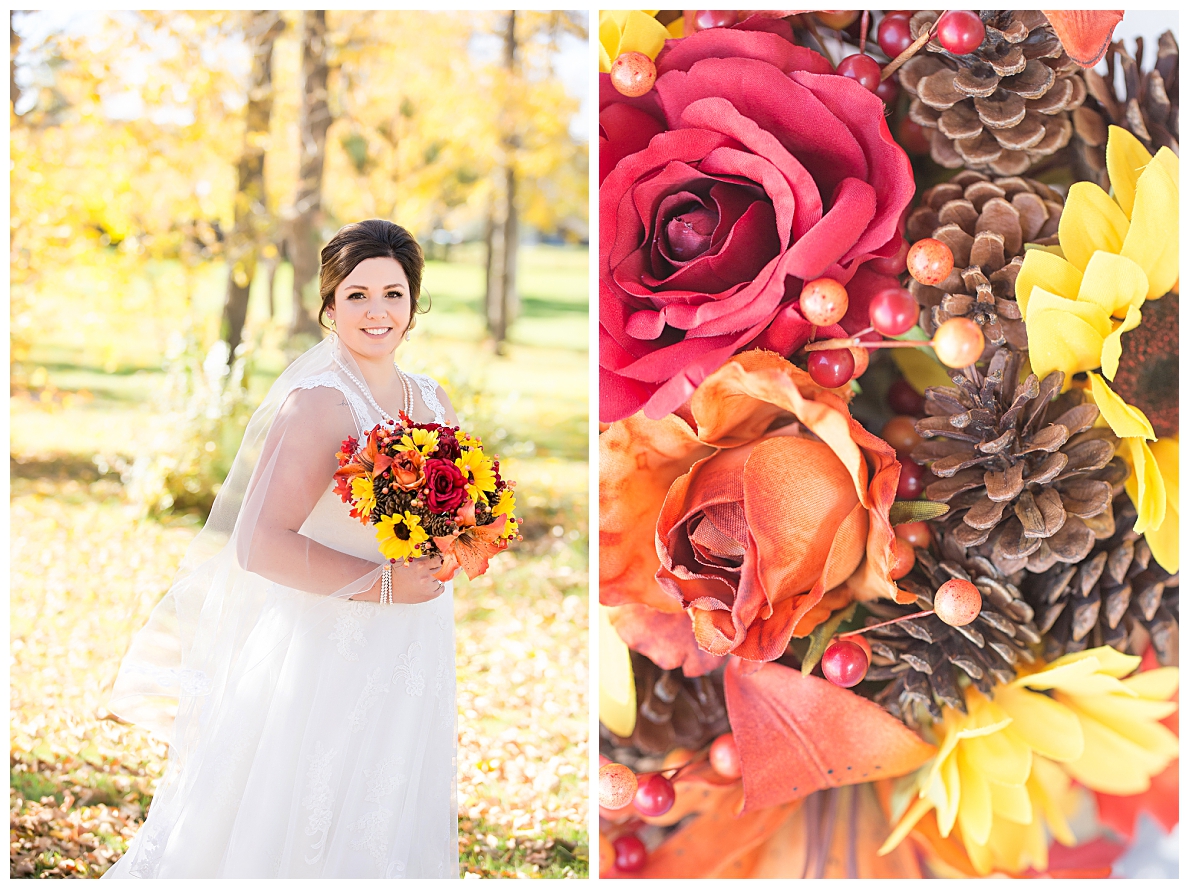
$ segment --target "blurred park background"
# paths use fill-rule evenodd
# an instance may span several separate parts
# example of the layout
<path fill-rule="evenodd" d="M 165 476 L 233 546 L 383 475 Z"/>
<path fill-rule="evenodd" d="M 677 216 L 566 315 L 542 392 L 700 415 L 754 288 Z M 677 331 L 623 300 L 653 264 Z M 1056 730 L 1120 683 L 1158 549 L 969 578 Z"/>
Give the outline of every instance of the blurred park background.
<path fill-rule="evenodd" d="M 423 282 L 434 306 L 398 355 L 402 366 L 441 380 L 466 425 L 501 456 L 506 476 L 517 479 L 524 540 L 480 578 L 457 586 L 460 852 L 466 873 L 481 876 L 587 876 L 587 306 L 587 12 L 40 12 L 10 13 L 11 267 L 11 554 L 10 875 L 22 877 L 95 877 L 111 865 L 142 821 L 165 758 L 165 744 L 107 714 L 103 704 L 129 639 L 164 592 L 230 464 L 247 418 L 277 374 L 316 339 L 318 250 L 341 224 L 371 216 L 391 219 L 414 231 L 430 257 Z"/>

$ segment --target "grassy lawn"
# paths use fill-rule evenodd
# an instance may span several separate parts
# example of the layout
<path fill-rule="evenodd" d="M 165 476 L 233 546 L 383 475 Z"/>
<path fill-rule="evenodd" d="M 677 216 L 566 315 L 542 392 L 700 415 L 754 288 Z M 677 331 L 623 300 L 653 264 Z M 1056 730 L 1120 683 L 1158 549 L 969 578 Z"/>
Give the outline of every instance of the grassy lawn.
<path fill-rule="evenodd" d="M 162 359 L 170 338 L 194 317 L 209 340 L 217 323 L 225 272 L 216 268 L 188 272 L 159 263 L 134 280 L 98 261 L 87 276 L 76 269 L 47 284 L 56 317 L 75 318 L 75 330 L 48 330 L 16 373 L 10 406 L 12 487 L 10 820 L 13 876 L 98 876 L 121 853 L 141 822 L 164 763 L 165 747 L 139 729 L 110 719 L 102 706 L 129 638 L 166 587 L 201 518 L 187 514 L 147 520 L 127 499 L 115 473 L 103 474 L 97 462 L 169 448 L 175 421 L 164 411 Z M 458 583 L 455 594 L 458 640 L 460 853 L 465 871 L 478 876 L 587 877 L 587 679 L 587 254 L 573 249 L 525 247 L 520 271 L 521 311 L 505 354 L 497 356 L 482 340 L 479 291 L 483 273 L 475 263 L 429 262 L 424 283 L 435 303 L 398 357 L 403 368 L 433 375 L 447 388 L 463 419 L 501 459 L 504 475 L 518 480 L 518 511 L 525 517 L 525 540 L 476 581 Z M 288 360 L 276 343 L 283 312 L 269 326 L 263 277 L 254 284 L 248 334 L 256 344 L 249 390 L 258 399 Z M 103 312 L 119 285 L 127 290 L 122 313 Z M 288 294 L 287 268 L 279 269 L 275 292 Z"/>

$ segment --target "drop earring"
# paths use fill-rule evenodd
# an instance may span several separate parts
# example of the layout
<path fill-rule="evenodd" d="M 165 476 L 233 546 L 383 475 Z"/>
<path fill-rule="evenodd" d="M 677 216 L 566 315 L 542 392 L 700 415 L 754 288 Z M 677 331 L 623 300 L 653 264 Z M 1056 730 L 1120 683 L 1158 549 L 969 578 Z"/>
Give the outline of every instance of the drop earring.
<path fill-rule="evenodd" d="M 411 329 L 407 328 L 403 338 L 407 343 L 411 338 Z"/>

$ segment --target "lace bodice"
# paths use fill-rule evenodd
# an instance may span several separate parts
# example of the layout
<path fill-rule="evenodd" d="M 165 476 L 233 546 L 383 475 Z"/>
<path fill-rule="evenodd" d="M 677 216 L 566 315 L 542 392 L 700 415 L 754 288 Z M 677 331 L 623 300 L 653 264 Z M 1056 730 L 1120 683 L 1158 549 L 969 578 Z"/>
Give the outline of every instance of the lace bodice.
<path fill-rule="evenodd" d="M 326 387 L 340 391 L 346 399 L 353 415 L 360 437 L 383 421 L 371 405 L 361 396 L 356 387 L 337 373 L 331 371 L 299 381 L 296 388 L 307 389 Z M 438 383 L 426 375 L 405 372 L 406 376 L 416 384 L 426 407 L 434 413 L 434 423 L 445 423 L 444 408 L 437 396 Z"/>

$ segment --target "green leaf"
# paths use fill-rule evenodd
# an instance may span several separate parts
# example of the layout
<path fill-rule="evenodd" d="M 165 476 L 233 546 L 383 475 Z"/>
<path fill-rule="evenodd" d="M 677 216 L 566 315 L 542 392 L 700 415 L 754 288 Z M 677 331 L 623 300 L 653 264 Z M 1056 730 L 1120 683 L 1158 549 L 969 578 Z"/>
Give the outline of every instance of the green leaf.
<path fill-rule="evenodd" d="M 949 511 L 948 504 L 930 501 L 917 501 L 899 500 L 894 502 L 890 509 L 889 516 L 892 525 L 898 525 L 912 522 L 934 520 L 943 516 Z"/>
<path fill-rule="evenodd" d="M 828 620 L 818 626 L 809 636 L 810 643 L 808 651 L 802 661 L 801 669 L 802 675 L 809 675 L 820 660 L 839 625 L 851 618 L 855 611 L 857 603 L 851 603 L 847 608 L 834 613 Z"/>

